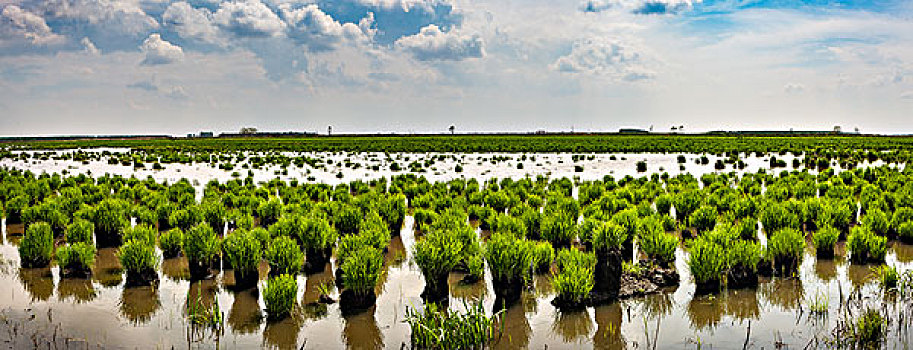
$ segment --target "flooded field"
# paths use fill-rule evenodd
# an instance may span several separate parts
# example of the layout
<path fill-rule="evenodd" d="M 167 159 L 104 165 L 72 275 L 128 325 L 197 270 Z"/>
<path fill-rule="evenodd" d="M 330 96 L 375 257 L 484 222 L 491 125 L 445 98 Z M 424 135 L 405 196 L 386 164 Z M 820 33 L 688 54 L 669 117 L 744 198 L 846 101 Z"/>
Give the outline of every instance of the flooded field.
<path fill-rule="evenodd" d="M 230 269 L 220 269 L 213 278 L 192 282 L 186 257 L 162 259 L 157 287 L 126 287 L 116 248 L 99 248 L 90 279 L 61 278 L 60 267 L 21 268 L 18 250 L 24 226 L 3 221 L 0 274 L 0 338 L 8 348 L 23 348 L 48 343 L 50 348 L 168 348 L 391 349 L 410 348 L 410 327 L 404 320 L 407 308 L 421 308 L 424 279 L 413 258 L 413 247 L 420 232 L 415 231 L 414 217 L 409 213 L 398 236 L 394 236 L 384 251 L 384 273 L 376 286 L 377 304 L 364 312 L 343 315 L 338 303 L 318 303 L 319 295 L 334 282 L 334 262 L 328 263 L 323 272 L 298 275 L 297 312 L 291 317 L 276 322 L 265 319 L 264 301 L 257 288 L 238 290 Z M 875 265 L 849 263 L 844 243 L 837 243 L 835 260 L 816 259 L 813 246 L 808 243 L 796 277 L 762 277 L 757 287 L 699 295 L 689 271 L 687 250 L 681 244 L 675 251 L 675 267 L 681 276 L 680 284 L 657 293 L 589 307 L 579 311 L 561 311 L 551 303 L 556 295 L 548 272 L 534 275 L 532 288 L 524 290 L 519 302 L 502 311 L 496 310 L 490 272 L 481 283 L 461 284 L 464 273 L 450 273 L 450 307 L 457 310 L 480 300 L 497 319 L 499 335 L 491 346 L 498 349 L 573 349 L 831 348 L 848 299 L 856 299 L 870 305 L 887 305 L 886 316 L 894 318 L 909 317 L 910 302 L 891 299 L 893 294 L 882 290 L 871 270 Z M 569 154 L 535 154 L 524 160 L 489 162 L 496 154 L 449 155 L 422 173 L 431 182 L 462 178 L 520 178 L 525 176 L 576 177 L 586 180 L 666 172 L 699 175 L 721 171 L 714 168 L 715 157 L 709 156 L 709 164 L 694 164 L 699 155 L 688 155 L 682 171 L 675 155 L 647 154 L 600 154 L 574 162 Z M 199 197 L 208 180 L 228 181 L 232 173 L 204 164 L 167 164 L 164 170 L 137 170 L 128 166 L 62 161 L 13 161 L 6 159 L 0 166 L 35 172 L 133 176 L 173 182 L 184 177 L 192 181 Z M 377 171 L 340 166 L 317 168 L 266 168 L 253 171 L 255 181 L 299 179 L 334 184 L 393 176 L 381 154 L 315 154 L 336 164 L 342 159 L 386 167 Z M 891 240 L 885 262 L 903 272 L 913 264 L 913 246 Z M 219 328 L 190 326 L 187 309 L 198 304 L 217 311 L 224 320 Z M 908 349 L 913 337 L 906 329 L 910 322 L 896 322 L 883 346 L 892 349 Z M 768 168 L 768 157 L 747 157 L 742 174 Z M 442 155 L 398 154 L 402 158 L 423 159 Z M 269 269 L 266 262 L 260 262 L 261 287 Z M 472 221 L 475 231 L 482 237 L 491 234 Z M 637 161 L 647 162 L 647 170 L 638 172 Z M 339 300 L 339 291 L 331 286 L 331 297 Z M 766 242 L 764 231 L 759 229 L 760 242 Z M 460 174 L 452 170 L 457 164 L 463 164 Z M 820 308 L 812 313 L 812 304 Z"/>

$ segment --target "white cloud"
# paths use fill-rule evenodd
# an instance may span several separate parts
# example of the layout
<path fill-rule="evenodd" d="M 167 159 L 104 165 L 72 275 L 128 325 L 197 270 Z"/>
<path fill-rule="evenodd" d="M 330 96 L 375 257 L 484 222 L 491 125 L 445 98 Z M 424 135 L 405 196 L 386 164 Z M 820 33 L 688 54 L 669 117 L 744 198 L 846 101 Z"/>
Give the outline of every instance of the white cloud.
<path fill-rule="evenodd" d="M 153 33 L 144 41 L 140 47 L 141 51 L 145 53 L 145 57 L 141 64 L 146 65 L 154 65 L 167 64 L 182 60 L 184 56 L 182 48 L 162 39 L 158 33 Z"/>
<path fill-rule="evenodd" d="M 448 0 L 354 0 L 363 5 L 375 8 L 385 9 L 389 10 L 398 9 L 408 13 L 414 9 L 421 9 L 427 12 L 433 12 L 433 7 L 439 5 L 444 5 L 453 6 L 452 2 Z"/>
<path fill-rule="evenodd" d="M 100 52 L 94 44 L 88 37 L 84 37 L 79 43 L 83 45 L 83 49 L 85 53 L 95 56 L 100 54 Z"/>
<path fill-rule="evenodd" d="M 395 43 L 396 47 L 413 55 L 416 59 L 424 61 L 443 60 L 450 60 L 457 61 L 472 58 L 483 58 L 485 54 L 483 39 L 478 35 L 465 35 L 453 30 L 446 32 L 441 31 L 439 27 L 433 24 L 422 28 L 417 34 L 400 38 Z"/>
<path fill-rule="evenodd" d="M 369 31 L 373 20 L 373 13 L 359 24 L 351 23 L 340 23 L 323 11 L 315 4 L 311 4 L 296 10 L 284 5 L 281 9 L 282 16 L 288 24 L 288 36 L 293 39 L 316 50 L 330 49 L 340 41 L 347 40 L 354 42 L 365 42 L 369 40 L 369 32 L 365 32 L 365 27 Z"/>
<path fill-rule="evenodd" d="M 784 85 L 784 92 L 788 94 L 798 94 L 804 92 L 805 88 L 803 84 L 797 83 L 788 83 Z"/>
<path fill-rule="evenodd" d="M 906 91 L 901 94 L 901 98 L 904 99 L 913 100 L 913 90 L 909 91 Z"/>
<path fill-rule="evenodd" d="M 556 71 L 568 73 L 578 73 L 609 77 L 617 80 L 634 81 L 653 78 L 656 74 L 645 67 L 646 61 L 639 49 L 629 44 L 616 39 L 597 37 L 576 42 L 573 46 L 570 53 L 559 58 L 551 64 L 550 68 Z"/>
<path fill-rule="evenodd" d="M 579 7 L 582 12 L 600 12 L 612 9 L 623 9 L 638 14 L 672 14 L 681 12 L 691 10 L 695 4 L 699 4 L 703 0 L 586 0 Z"/>
<path fill-rule="evenodd" d="M 77 20 L 82 21 L 95 28 L 111 32 L 112 35 L 141 35 L 158 28 L 159 24 L 156 20 L 144 12 L 135 2 L 127 1 L 95 0 L 46 0 L 42 6 L 50 17 Z"/>
<path fill-rule="evenodd" d="M 223 2 L 212 18 L 216 24 L 238 36 L 247 37 L 263 37 L 280 36 L 287 26 L 272 10 L 259 0 L 242 0 L 240 1 Z"/>
<path fill-rule="evenodd" d="M 162 16 L 163 25 L 171 28 L 177 32 L 182 38 L 187 39 L 197 40 L 210 43 L 222 43 L 218 28 L 213 22 L 213 16 L 211 12 L 204 8 L 193 8 L 188 2 L 182 1 L 180 2 L 172 3 L 165 11 Z"/>
<path fill-rule="evenodd" d="M 46 22 L 44 18 L 31 12 L 24 10 L 16 5 L 7 5 L 0 13 L 0 42 L 3 42 L 5 37 L 13 38 L 24 40 L 33 45 L 49 45 L 63 43 L 64 37 L 53 32 Z"/>

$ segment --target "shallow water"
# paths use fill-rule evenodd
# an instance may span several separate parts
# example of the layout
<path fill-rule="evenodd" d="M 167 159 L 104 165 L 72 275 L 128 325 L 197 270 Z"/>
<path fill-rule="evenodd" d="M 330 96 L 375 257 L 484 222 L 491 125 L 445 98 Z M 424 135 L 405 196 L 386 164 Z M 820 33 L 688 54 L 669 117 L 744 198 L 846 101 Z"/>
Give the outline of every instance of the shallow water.
<path fill-rule="evenodd" d="M 158 288 L 125 288 L 115 249 L 100 249 L 91 279 L 60 279 L 58 269 L 21 269 L 16 247 L 22 233 L 22 225 L 3 225 L 0 270 L 0 338 L 13 349 L 47 343 L 78 348 L 230 348 L 397 349 L 409 344 L 409 326 L 402 321 L 408 307 L 421 307 L 422 275 L 410 260 L 414 236 L 411 217 L 407 217 L 400 236 L 392 240 L 386 256 L 387 271 L 378 286 L 377 306 L 361 314 L 343 317 L 337 304 L 316 304 L 319 286 L 333 282 L 333 265 L 321 273 L 298 277 L 298 315 L 275 323 L 262 319 L 263 302 L 256 289 L 236 291 L 230 269 L 209 280 L 191 283 L 185 258 L 162 260 Z M 824 341 L 837 324 L 840 301 L 854 289 L 877 301 L 882 293 L 870 274 L 870 267 L 848 264 L 840 245 L 837 259 L 817 261 L 809 250 L 796 279 L 764 279 L 758 288 L 727 291 L 712 295 L 696 296 L 686 263 L 687 253 L 678 249 L 675 262 L 683 283 L 662 293 L 589 308 L 579 312 L 561 313 L 550 303 L 554 295 L 548 276 L 536 275 L 533 290 L 525 292 L 522 301 L 502 312 L 502 334 L 494 349 L 532 348 L 545 349 L 695 348 L 700 345 L 715 348 L 775 348 L 785 346 L 793 348 L 828 348 Z M 477 160 L 491 155 L 469 155 L 464 160 L 464 173 L 425 173 L 431 182 L 458 177 L 516 177 L 528 175 L 577 176 L 586 179 L 637 174 L 635 161 L 648 159 L 648 174 L 663 168 L 672 175 L 679 172 L 675 154 L 617 155 L 618 160 L 609 160 L 609 155 L 596 155 L 593 161 L 581 161 L 585 171 L 576 174 L 569 154 L 543 154 L 519 171 L 515 162 L 477 165 Z M 28 169 L 36 172 L 107 173 L 174 181 L 185 176 L 199 186 L 211 179 L 228 180 L 231 173 L 203 164 L 185 165 L 169 164 L 161 172 L 96 162 L 86 165 L 60 161 L 29 163 L 5 160 L 0 165 Z M 461 309 L 464 302 L 483 300 L 486 310 L 493 311 L 494 300 L 490 280 L 472 285 L 460 285 L 461 274 L 451 275 L 451 308 Z M 190 329 L 185 312 L 191 303 L 217 306 L 224 316 L 224 331 Z M 286 179 L 315 176 L 317 181 L 332 183 L 353 181 L 367 170 L 346 168 L 290 169 Z M 905 271 L 913 261 L 913 246 L 893 242 L 887 262 Z M 819 294 L 828 297 L 830 316 L 810 316 L 807 302 Z M 913 340 L 911 334 L 892 332 L 887 348 L 906 348 Z M 708 166 L 694 165 L 694 155 L 689 155 L 685 170 L 697 176 L 714 171 L 712 155 Z M 749 157 L 745 171 L 753 172 L 766 167 L 766 158 Z M 254 171 L 257 181 L 274 179 L 273 168 Z M 367 174 L 371 178 L 395 174 L 384 170 Z M 261 276 L 265 278 L 268 267 L 261 263 Z M 327 158 L 343 158 L 348 156 L 325 154 Z M 443 169 L 456 163 L 437 163 Z M 341 180 L 335 177 L 339 170 L 345 174 Z"/>

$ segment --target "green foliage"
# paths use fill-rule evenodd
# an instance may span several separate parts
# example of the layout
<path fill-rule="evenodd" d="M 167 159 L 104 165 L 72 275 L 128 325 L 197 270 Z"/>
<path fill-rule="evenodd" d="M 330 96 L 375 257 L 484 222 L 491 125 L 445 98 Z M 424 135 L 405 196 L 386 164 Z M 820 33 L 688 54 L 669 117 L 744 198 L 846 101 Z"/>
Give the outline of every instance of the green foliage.
<path fill-rule="evenodd" d="M 702 195 L 697 191 L 684 191 L 674 196 L 673 199 L 674 207 L 676 211 L 676 217 L 678 220 L 683 222 L 687 220 L 696 209 L 700 206 L 702 199 Z"/>
<path fill-rule="evenodd" d="M 191 206 L 190 208 L 174 210 L 169 214 L 168 221 L 170 227 L 176 227 L 186 231 L 203 220 L 202 215 L 197 208 Z"/>
<path fill-rule="evenodd" d="M 75 219 L 67 228 L 65 237 L 67 242 L 71 244 L 83 242 L 84 243 L 93 243 L 94 225 L 90 221 L 82 219 Z"/>
<path fill-rule="evenodd" d="M 767 258 L 771 260 L 784 274 L 792 274 L 798 271 L 798 268 L 804 257 L 805 240 L 804 236 L 800 231 L 790 228 L 785 228 L 775 232 L 768 240 L 767 249 Z"/>
<path fill-rule="evenodd" d="M 105 199 L 96 206 L 93 212 L 93 219 L 96 232 L 108 236 L 118 236 L 124 228 L 128 227 L 130 223 L 128 215 L 129 211 L 129 205 L 122 200 L 116 199 Z"/>
<path fill-rule="evenodd" d="M 218 256 L 221 250 L 219 238 L 213 230 L 208 224 L 197 224 L 184 233 L 182 247 L 185 257 L 193 264 L 198 264 L 207 265 L 213 262 Z"/>
<path fill-rule="evenodd" d="M 689 254 L 688 265 L 696 284 L 702 284 L 715 285 L 722 282 L 726 266 L 726 256 L 724 248 L 719 244 L 713 242 L 705 236 L 701 236 L 691 242 L 689 249 Z"/>
<path fill-rule="evenodd" d="M 675 258 L 675 250 L 678 245 L 679 241 L 678 237 L 661 231 L 655 231 L 644 234 L 640 237 L 638 243 L 641 250 L 652 260 L 663 266 L 667 266 L 674 262 Z"/>
<path fill-rule="evenodd" d="M 897 230 L 899 238 L 907 242 L 913 241 L 913 221 L 908 221 L 899 224 Z"/>
<path fill-rule="evenodd" d="M 878 209 L 874 209 L 867 212 L 862 218 L 862 224 L 871 229 L 874 233 L 882 236 L 887 234 L 889 230 L 890 226 L 890 220 L 888 216 L 882 211 Z"/>
<path fill-rule="evenodd" d="M 257 207 L 256 211 L 258 216 L 260 220 L 260 224 L 264 227 L 267 227 L 271 225 L 276 222 L 281 214 L 282 208 L 282 204 L 277 198 L 273 198 L 269 200 L 264 202 L 263 202 Z"/>
<path fill-rule="evenodd" d="M 148 245 L 154 246 L 156 243 L 156 238 L 159 232 L 154 227 L 146 225 L 137 225 L 137 226 L 125 228 L 123 232 L 123 237 L 124 241 L 134 240 L 139 240 L 143 242 Z"/>
<path fill-rule="evenodd" d="M 552 263 L 555 258 L 555 251 L 551 244 L 547 242 L 536 242 L 533 251 L 533 268 L 537 271 L 541 272 L 549 269 Z"/>
<path fill-rule="evenodd" d="M 786 209 L 786 207 L 778 203 L 772 202 L 766 205 L 760 212 L 760 220 L 764 230 L 769 234 L 788 228 L 799 229 L 800 223 L 797 214 Z"/>
<path fill-rule="evenodd" d="M 867 227 L 863 225 L 853 227 L 847 239 L 847 248 L 851 255 L 851 260 L 856 263 L 868 263 L 866 262 L 879 263 L 884 262 L 887 249 L 887 238 L 878 236 Z"/>
<path fill-rule="evenodd" d="M 225 257 L 230 263 L 236 274 L 244 277 L 258 274 L 258 266 L 261 259 L 262 253 L 261 247 L 259 241 L 254 235 L 244 230 L 240 230 L 228 235 L 223 241 L 222 245 Z"/>
<path fill-rule="evenodd" d="M 756 271 L 758 264 L 762 258 L 763 252 L 763 247 L 756 242 L 737 239 L 732 241 L 731 241 L 726 250 L 726 255 L 727 267 L 731 269 L 732 268 L 739 267 L 747 269 L 751 271 Z"/>
<path fill-rule="evenodd" d="M 335 245 L 338 237 L 337 232 L 328 219 L 320 216 L 316 216 L 312 215 L 304 219 L 304 226 L 298 238 L 304 249 L 308 249 L 321 250 L 331 248 Z"/>
<path fill-rule="evenodd" d="M 900 279 L 900 275 L 898 271 L 895 267 L 887 265 L 880 265 L 880 266 L 872 268 L 872 273 L 877 279 L 882 289 L 887 290 L 896 288 Z"/>
<path fill-rule="evenodd" d="M 592 240 L 594 249 L 601 251 L 607 251 L 621 248 L 624 243 L 630 237 L 625 228 L 612 222 L 607 222 L 597 221 L 592 224 Z"/>
<path fill-rule="evenodd" d="M 671 210 L 672 204 L 672 198 L 669 194 L 664 194 L 657 197 L 655 201 L 656 210 L 658 214 L 665 215 L 669 215 Z"/>
<path fill-rule="evenodd" d="M 292 238 L 285 236 L 279 236 L 272 240 L 266 252 L 265 258 L 269 263 L 271 275 L 282 275 L 284 274 L 295 275 L 301 271 L 304 261 L 304 254 L 298 244 Z"/>
<path fill-rule="evenodd" d="M 263 297 L 268 317 L 273 320 L 278 320 L 289 316 L 295 307 L 297 299 L 297 282 L 294 275 L 283 274 L 278 276 L 270 278 L 263 289 Z"/>
<path fill-rule="evenodd" d="M 411 331 L 410 339 L 413 348 L 424 349 L 454 350 L 459 349 L 486 349 L 488 344 L 493 342 L 499 334 L 495 321 L 496 316 L 487 316 L 483 304 L 480 302 L 464 308 L 465 312 L 452 311 L 445 308 L 439 310 L 437 305 L 432 303 L 425 306 L 423 312 L 418 312 L 411 308 L 407 309 L 405 322 L 409 324 Z"/>
<path fill-rule="evenodd" d="M 874 349 L 879 348 L 885 337 L 887 328 L 886 321 L 877 309 L 872 308 L 864 311 L 861 317 L 856 322 L 853 328 L 853 338 L 858 348 L 865 349 Z"/>
<path fill-rule="evenodd" d="M 182 251 L 183 243 L 183 231 L 178 228 L 174 228 L 161 234 L 159 238 L 159 246 L 163 253 L 163 257 L 169 258 L 176 257 Z"/>
<path fill-rule="evenodd" d="M 20 242 L 18 249 L 22 266 L 25 267 L 44 267 L 48 265 L 53 257 L 54 247 L 53 233 L 50 225 L 44 222 L 38 222 L 31 225 L 27 228 L 24 236 Z"/>
<path fill-rule="evenodd" d="M 462 254 L 463 245 L 461 241 L 454 236 L 444 231 L 435 231 L 425 235 L 417 242 L 413 245 L 413 258 L 425 277 L 426 283 L 431 284 L 437 283 L 442 280 L 446 282 L 447 275 L 452 271 L 459 261 Z"/>
<path fill-rule="evenodd" d="M 154 247 L 141 240 L 127 240 L 120 248 L 118 255 L 121 265 L 126 271 L 134 273 L 154 273 L 158 263 L 158 259 Z"/>
<path fill-rule="evenodd" d="M 540 231 L 542 238 L 550 242 L 553 246 L 560 247 L 568 246 L 577 235 L 577 230 L 576 217 L 569 215 L 557 213 L 546 214 L 542 216 Z"/>
<path fill-rule="evenodd" d="M 832 256 L 835 245 L 839 239 L 840 233 L 837 229 L 829 226 L 821 228 L 816 232 L 812 234 L 812 241 L 819 255 L 823 252 L 827 256 Z"/>
<path fill-rule="evenodd" d="M 574 249 L 563 249 L 558 253 L 557 264 L 559 267 L 558 272 L 552 276 L 552 283 L 557 294 L 557 298 L 561 301 L 576 304 L 584 303 L 594 286 L 594 273 L 596 262 L 595 254 L 587 253 Z"/>
<path fill-rule="evenodd" d="M 75 271 L 88 272 L 94 266 L 96 250 L 95 246 L 90 243 L 82 242 L 77 242 L 59 248 L 56 253 L 58 264 L 64 269 Z"/>
<path fill-rule="evenodd" d="M 344 261 L 341 265 L 343 284 L 346 288 L 352 291 L 355 295 L 364 296 L 374 293 L 374 289 L 383 272 L 383 255 L 381 250 L 368 246 L 362 246 L 347 258 Z"/>
<path fill-rule="evenodd" d="M 534 243 L 516 237 L 508 234 L 494 233 L 485 245 L 485 257 L 494 280 L 498 283 L 513 283 L 525 281 L 528 276 L 528 272 L 532 266 L 533 258 Z"/>
<path fill-rule="evenodd" d="M 359 224 L 363 215 L 356 207 L 348 205 L 342 205 L 335 214 L 334 219 L 334 226 L 339 233 L 343 235 L 357 233 L 359 229 Z"/>
<path fill-rule="evenodd" d="M 705 232 L 713 229 L 716 224 L 717 218 L 719 215 L 715 207 L 704 205 L 706 206 L 701 206 L 690 215 L 689 220 L 689 224 L 700 232 Z"/>

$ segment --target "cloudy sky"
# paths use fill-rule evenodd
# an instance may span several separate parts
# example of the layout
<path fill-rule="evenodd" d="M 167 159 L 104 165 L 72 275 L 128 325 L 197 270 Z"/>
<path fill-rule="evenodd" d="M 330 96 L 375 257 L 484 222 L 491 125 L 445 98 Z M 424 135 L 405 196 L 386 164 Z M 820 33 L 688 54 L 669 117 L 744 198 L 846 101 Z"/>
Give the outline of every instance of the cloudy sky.
<path fill-rule="evenodd" d="M 664 131 L 673 125 L 685 125 L 685 131 L 748 129 L 829 129 L 836 125 L 865 132 L 913 133 L 913 2 L 906 0 L 489 0 L 25 0 L 0 0 L 0 135 L 167 133 L 178 135 L 201 130 L 235 131 L 244 125 L 266 130 L 326 131 L 329 124 L 338 132 L 443 132 L 452 124 L 460 131 L 608 131 L 631 126 Z"/>

